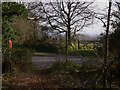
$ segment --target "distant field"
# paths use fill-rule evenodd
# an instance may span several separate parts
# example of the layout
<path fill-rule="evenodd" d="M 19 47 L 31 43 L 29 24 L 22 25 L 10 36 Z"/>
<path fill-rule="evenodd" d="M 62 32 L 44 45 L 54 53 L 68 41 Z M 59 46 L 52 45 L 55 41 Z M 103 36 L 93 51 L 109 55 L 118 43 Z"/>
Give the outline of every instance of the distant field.
<path fill-rule="evenodd" d="M 97 48 L 95 47 L 102 46 L 102 44 L 97 44 L 90 43 L 86 44 L 80 44 L 79 47 L 80 50 L 93 50 L 93 51 Z M 78 49 L 78 45 L 76 44 L 72 44 L 73 48 L 74 48 Z"/>

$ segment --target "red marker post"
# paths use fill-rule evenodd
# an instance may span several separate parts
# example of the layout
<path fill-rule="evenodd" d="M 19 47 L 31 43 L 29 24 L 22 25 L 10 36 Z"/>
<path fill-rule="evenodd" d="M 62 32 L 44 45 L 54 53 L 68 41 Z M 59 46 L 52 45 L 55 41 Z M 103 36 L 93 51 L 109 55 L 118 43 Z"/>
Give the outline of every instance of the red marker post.
<path fill-rule="evenodd" d="M 9 48 L 12 48 L 12 40 L 10 38 L 9 43 Z"/>
<path fill-rule="evenodd" d="M 12 44 L 12 40 L 11 39 L 7 42 L 9 42 L 9 47 L 11 50 L 10 49 L 9 53 L 10 65 L 10 71 L 12 71 L 12 63 L 11 56 Z"/>

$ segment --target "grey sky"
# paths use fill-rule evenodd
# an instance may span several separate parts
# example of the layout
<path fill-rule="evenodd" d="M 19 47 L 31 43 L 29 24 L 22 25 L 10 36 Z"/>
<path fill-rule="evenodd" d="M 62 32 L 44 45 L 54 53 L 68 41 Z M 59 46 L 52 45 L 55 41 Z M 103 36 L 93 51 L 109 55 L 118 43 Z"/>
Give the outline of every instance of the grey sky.
<path fill-rule="evenodd" d="M 95 24 L 89 26 L 89 27 L 84 28 L 84 30 L 81 32 L 82 34 L 87 34 L 87 35 L 94 36 L 94 35 L 99 35 L 100 33 L 103 33 L 105 31 L 105 28 L 103 28 L 103 23 L 100 20 L 95 21 Z M 97 2 L 95 3 L 96 7 L 95 7 L 95 10 L 98 10 L 96 12 L 102 12 L 103 11 L 103 13 L 107 14 L 107 11 L 103 11 L 103 10 L 105 10 L 105 9 L 108 6 L 108 2 L 107 1 L 106 2 Z M 107 9 L 106 9 L 107 10 Z"/>

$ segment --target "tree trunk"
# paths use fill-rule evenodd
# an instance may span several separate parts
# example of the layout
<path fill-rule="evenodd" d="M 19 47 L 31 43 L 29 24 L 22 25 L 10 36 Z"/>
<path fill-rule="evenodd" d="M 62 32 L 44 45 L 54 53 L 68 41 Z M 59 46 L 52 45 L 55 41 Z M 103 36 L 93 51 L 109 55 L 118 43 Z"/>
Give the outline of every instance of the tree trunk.
<path fill-rule="evenodd" d="M 108 12 L 107 25 L 105 38 L 105 42 L 104 53 L 104 68 L 105 70 L 103 80 L 103 88 L 106 88 L 106 74 L 107 72 L 105 68 L 106 68 L 107 64 L 108 50 L 108 41 L 109 27 L 110 17 L 111 5 L 111 1 L 109 1 L 109 7 Z"/>
<path fill-rule="evenodd" d="M 71 26 L 70 28 L 71 24 L 70 26 L 71 19 L 70 16 L 70 12 L 71 6 L 69 1 L 68 6 L 68 12 L 67 16 L 68 20 L 68 27 L 67 25 L 68 33 L 68 45 L 71 45 Z"/>
<path fill-rule="evenodd" d="M 80 42 L 78 38 L 78 49 L 80 49 Z"/>
<path fill-rule="evenodd" d="M 68 39 L 68 45 L 71 45 L 71 37 L 70 26 L 68 26 L 68 33 L 67 31 L 68 35 L 67 33 Z"/>
<path fill-rule="evenodd" d="M 68 33 L 66 31 L 66 63 L 68 59 Z"/>

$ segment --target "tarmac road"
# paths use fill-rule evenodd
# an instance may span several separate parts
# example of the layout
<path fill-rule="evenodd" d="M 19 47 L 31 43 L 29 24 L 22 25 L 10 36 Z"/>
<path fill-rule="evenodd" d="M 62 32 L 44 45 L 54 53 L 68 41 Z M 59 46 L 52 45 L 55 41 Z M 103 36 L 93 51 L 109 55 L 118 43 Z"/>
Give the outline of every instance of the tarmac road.
<path fill-rule="evenodd" d="M 33 56 L 32 59 L 33 64 L 38 68 L 42 68 L 51 66 L 55 61 L 60 60 L 65 60 L 66 56 L 64 55 L 57 55 L 53 56 Z M 78 63 L 81 63 L 82 61 L 80 57 L 81 56 L 68 56 L 68 59 L 74 61 Z"/>

